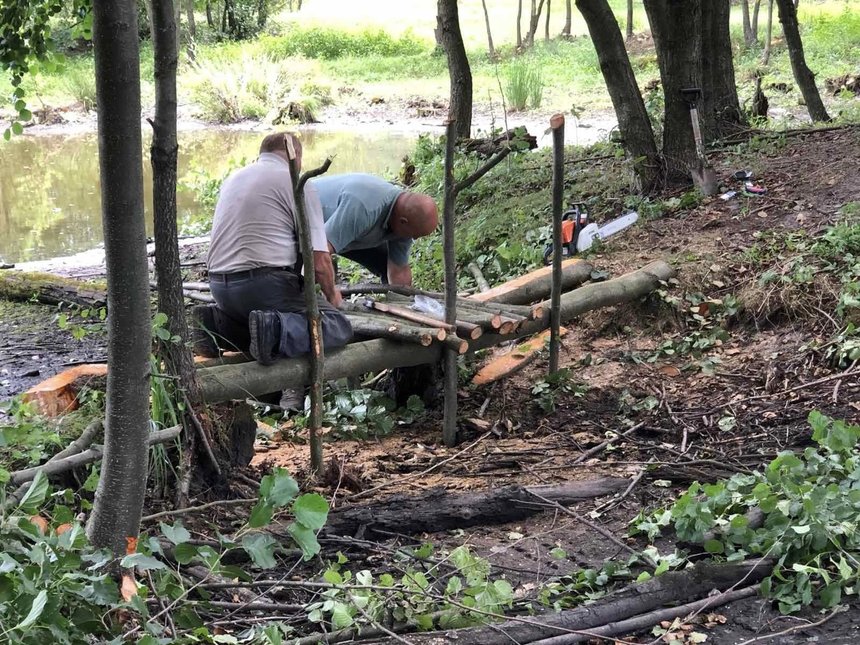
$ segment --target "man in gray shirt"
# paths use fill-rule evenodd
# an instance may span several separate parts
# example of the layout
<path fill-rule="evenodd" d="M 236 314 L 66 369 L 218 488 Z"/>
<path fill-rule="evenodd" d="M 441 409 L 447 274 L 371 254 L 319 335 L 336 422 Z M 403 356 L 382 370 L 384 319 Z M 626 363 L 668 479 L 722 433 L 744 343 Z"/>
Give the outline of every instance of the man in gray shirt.
<path fill-rule="evenodd" d="M 257 161 L 231 174 L 222 184 L 214 215 L 208 261 L 211 292 L 218 306 L 233 320 L 247 323 L 250 331 L 250 353 L 261 364 L 271 364 L 277 355 L 292 356 L 308 353 L 310 349 L 303 284 L 300 273 L 295 204 L 286 148 L 287 137 L 291 138 L 296 154 L 297 166 L 301 165 L 301 145 L 291 134 L 277 133 L 263 138 Z M 305 190 L 305 203 L 311 231 L 315 277 L 328 301 L 321 301 L 323 341 L 327 350 L 346 344 L 350 340 L 352 332 L 349 322 L 336 308 L 341 303 L 341 295 L 334 283 L 334 272 L 326 240 L 319 199 L 314 189 L 308 185 Z"/>
<path fill-rule="evenodd" d="M 438 224 L 438 212 L 435 202 L 427 195 L 405 191 L 382 179 L 368 174 L 353 173 L 318 178 L 311 182 L 319 193 L 329 250 L 360 263 L 380 278 L 382 282 L 409 286 L 412 282 L 409 254 L 413 239 L 431 234 Z"/>

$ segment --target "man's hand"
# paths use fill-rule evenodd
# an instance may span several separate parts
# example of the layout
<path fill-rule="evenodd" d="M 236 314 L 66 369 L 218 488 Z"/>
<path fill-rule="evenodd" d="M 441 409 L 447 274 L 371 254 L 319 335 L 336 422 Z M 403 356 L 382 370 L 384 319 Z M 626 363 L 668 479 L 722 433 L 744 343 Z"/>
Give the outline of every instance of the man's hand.
<path fill-rule="evenodd" d="M 314 251 L 314 269 L 316 281 L 320 286 L 323 293 L 332 306 L 339 308 L 343 302 L 342 295 L 335 285 L 334 277 L 335 275 L 331 259 L 331 255 L 327 252 L 319 251 Z"/>
<path fill-rule="evenodd" d="M 387 268 L 388 277 L 389 283 L 393 285 L 410 286 L 412 285 L 412 274 L 410 265 L 405 265 L 401 266 L 389 262 Z"/>

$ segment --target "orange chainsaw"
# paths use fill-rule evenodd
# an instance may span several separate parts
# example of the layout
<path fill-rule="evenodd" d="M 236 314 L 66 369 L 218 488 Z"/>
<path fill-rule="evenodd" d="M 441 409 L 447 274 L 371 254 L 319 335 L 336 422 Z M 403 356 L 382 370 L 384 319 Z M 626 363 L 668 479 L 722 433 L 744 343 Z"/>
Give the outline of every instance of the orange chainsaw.
<path fill-rule="evenodd" d="M 595 223 L 589 223 L 589 217 L 585 203 L 575 203 L 563 214 L 561 235 L 562 247 L 562 260 L 589 249 L 593 244 L 595 240 L 602 240 L 629 227 L 638 220 L 638 215 L 635 211 L 628 213 L 606 223 L 600 227 Z M 543 259 L 545 265 L 550 265 L 553 254 L 553 244 L 549 243 L 545 249 Z"/>

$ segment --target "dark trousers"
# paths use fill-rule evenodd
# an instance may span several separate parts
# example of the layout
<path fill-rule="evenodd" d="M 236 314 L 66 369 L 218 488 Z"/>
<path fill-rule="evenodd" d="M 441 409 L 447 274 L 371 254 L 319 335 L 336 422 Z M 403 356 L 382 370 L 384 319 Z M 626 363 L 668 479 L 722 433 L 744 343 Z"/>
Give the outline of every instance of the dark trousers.
<path fill-rule="evenodd" d="M 384 244 L 378 247 L 348 251 L 340 253 L 341 256 L 358 263 L 380 278 L 382 284 L 388 284 L 388 278 L 387 274 L 388 266 L 388 256 L 387 245 Z"/>
<path fill-rule="evenodd" d="M 310 353 L 310 346 L 303 281 L 296 273 L 285 269 L 264 268 L 232 274 L 210 274 L 210 284 L 211 292 L 218 306 L 233 319 L 244 321 L 246 325 L 251 310 L 278 311 L 281 325 L 279 354 L 289 357 Z M 330 350 L 347 344 L 352 336 L 352 327 L 343 314 L 321 297 L 319 301 L 321 316 L 324 349 Z"/>

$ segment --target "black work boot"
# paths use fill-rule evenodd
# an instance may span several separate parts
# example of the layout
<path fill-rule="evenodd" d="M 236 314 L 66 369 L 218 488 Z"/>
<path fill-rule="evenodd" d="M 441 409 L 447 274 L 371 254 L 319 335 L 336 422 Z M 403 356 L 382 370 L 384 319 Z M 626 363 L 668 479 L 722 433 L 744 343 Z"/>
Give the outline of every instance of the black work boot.
<path fill-rule="evenodd" d="M 217 305 L 201 305 L 192 307 L 191 313 L 192 321 L 191 329 L 192 351 L 196 355 L 208 358 L 216 358 L 220 356 L 220 352 L 216 338 L 215 310 Z"/>
<path fill-rule="evenodd" d="M 252 311 L 249 315 L 250 346 L 249 350 L 253 358 L 263 365 L 270 365 L 275 361 L 280 340 L 280 319 L 276 311 Z"/>

